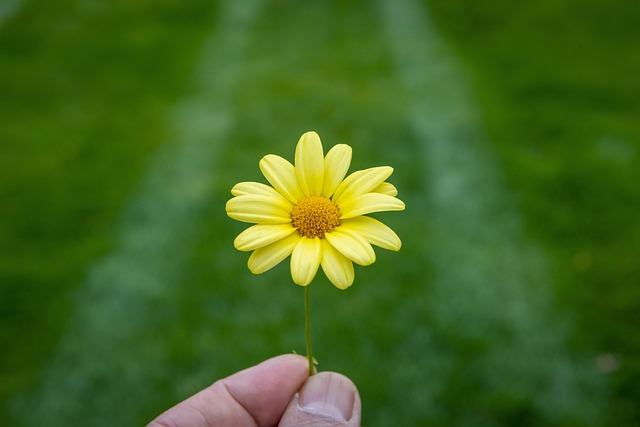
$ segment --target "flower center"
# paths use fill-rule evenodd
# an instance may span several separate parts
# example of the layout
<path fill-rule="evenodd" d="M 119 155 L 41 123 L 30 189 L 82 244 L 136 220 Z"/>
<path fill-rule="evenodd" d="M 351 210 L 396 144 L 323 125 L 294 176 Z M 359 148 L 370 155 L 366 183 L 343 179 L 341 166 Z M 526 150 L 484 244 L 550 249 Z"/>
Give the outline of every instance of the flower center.
<path fill-rule="evenodd" d="M 315 237 L 324 238 L 325 234 L 331 232 L 334 228 L 340 224 L 339 220 L 340 214 L 338 207 L 331 201 L 327 198 L 322 196 L 309 196 L 299 201 L 294 207 L 292 213 L 292 224 L 302 236 L 311 238 Z"/>

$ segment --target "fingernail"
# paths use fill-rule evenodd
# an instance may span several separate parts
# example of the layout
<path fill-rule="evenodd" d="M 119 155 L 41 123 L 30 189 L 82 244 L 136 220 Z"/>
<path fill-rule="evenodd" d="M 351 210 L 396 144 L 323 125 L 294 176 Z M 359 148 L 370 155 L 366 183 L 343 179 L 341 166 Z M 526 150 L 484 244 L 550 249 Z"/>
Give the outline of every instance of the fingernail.
<path fill-rule="evenodd" d="M 330 372 L 321 372 L 310 377 L 306 382 L 300 392 L 299 399 L 299 405 L 302 410 L 312 414 L 330 418 L 336 421 L 345 423 L 351 419 L 353 410 L 356 389 L 352 382 L 342 375 Z"/>

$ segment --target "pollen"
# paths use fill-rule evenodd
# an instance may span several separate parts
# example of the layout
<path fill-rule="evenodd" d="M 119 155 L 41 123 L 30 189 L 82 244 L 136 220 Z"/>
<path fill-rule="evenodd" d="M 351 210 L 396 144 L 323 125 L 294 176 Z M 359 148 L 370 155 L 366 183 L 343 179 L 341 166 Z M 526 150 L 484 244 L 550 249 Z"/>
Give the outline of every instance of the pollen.
<path fill-rule="evenodd" d="M 327 198 L 322 196 L 310 196 L 301 200 L 294 206 L 291 217 L 293 227 L 297 229 L 300 235 L 311 238 L 315 237 L 324 238 L 326 233 L 330 233 L 336 227 L 340 224 L 339 220 L 340 212 L 336 204 L 335 204 Z"/>

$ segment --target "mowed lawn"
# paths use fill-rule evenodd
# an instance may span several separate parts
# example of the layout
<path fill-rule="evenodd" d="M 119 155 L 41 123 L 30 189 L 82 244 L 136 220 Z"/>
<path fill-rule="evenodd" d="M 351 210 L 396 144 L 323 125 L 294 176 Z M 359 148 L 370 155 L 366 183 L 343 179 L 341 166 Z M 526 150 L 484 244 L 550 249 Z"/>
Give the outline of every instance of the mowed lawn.
<path fill-rule="evenodd" d="M 640 424 L 640 262 L 640 120 L 640 10 L 634 1 L 617 0 L 606 4 L 545 0 L 523 6 L 504 1 L 415 0 L 364 2 L 226 1 L 24 1 L 0 10 L 0 423 L 13 426 L 52 425 L 143 425 L 161 411 L 221 377 L 280 353 L 304 353 L 303 290 L 291 282 L 287 262 L 258 277 L 246 270 L 247 254 L 234 250 L 232 240 L 245 226 L 227 218 L 223 207 L 236 181 L 263 180 L 257 166 L 261 156 L 272 152 L 292 160 L 296 141 L 307 130 L 317 130 L 326 148 L 345 142 L 355 149 L 351 171 L 383 164 L 396 168 L 391 178 L 408 209 L 377 215 L 403 238 L 403 248 L 397 254 L 378 249 L 376 264 L 356 268 L 356 283 L 347 291 L 336 290 L 321 273 L 312 284 L 313 341 L 319 369 L 341 371 L 357 383 L 363 399 L 363 425 L 496 426 L 587 426 Z"/>

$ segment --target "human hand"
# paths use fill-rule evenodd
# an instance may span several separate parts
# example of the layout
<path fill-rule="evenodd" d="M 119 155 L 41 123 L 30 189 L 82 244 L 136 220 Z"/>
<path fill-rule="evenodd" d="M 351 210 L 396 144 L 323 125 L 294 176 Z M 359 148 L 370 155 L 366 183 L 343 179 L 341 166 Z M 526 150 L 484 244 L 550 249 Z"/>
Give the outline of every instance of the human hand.
<path fill-rule="evenodd" d="M 272 426 L 287 427 L 302 426 L 335 427 L 339 426 L 356 427 L 360 426 L 361 412 L 361 401 L 356 387 L 349 379 L 340 374 L 332 372 L 321 372 L 308 378 L 308 362 L 304 357 L 296 355 L 281 355 L 273 358 L 218 381 L 168 410 L 151 422 L 147 427 L 209 427 L 254 426 L 263 427 Z"/>

